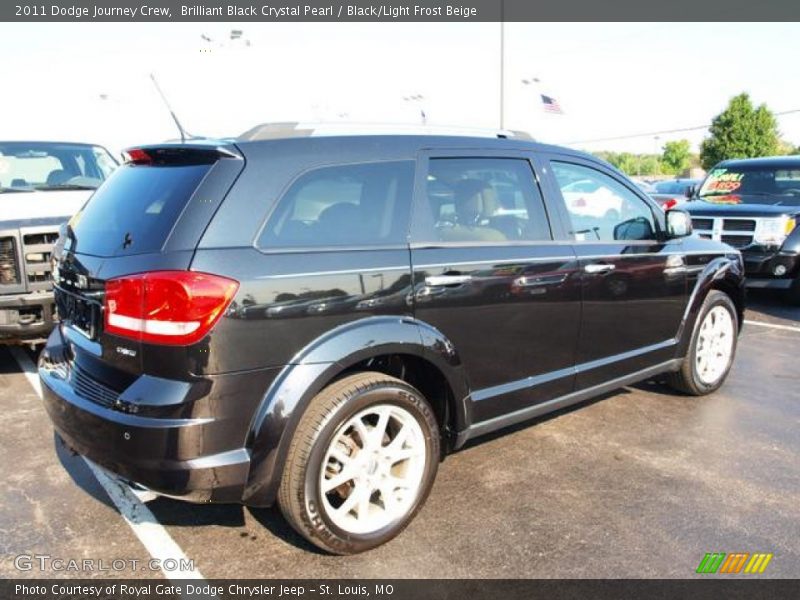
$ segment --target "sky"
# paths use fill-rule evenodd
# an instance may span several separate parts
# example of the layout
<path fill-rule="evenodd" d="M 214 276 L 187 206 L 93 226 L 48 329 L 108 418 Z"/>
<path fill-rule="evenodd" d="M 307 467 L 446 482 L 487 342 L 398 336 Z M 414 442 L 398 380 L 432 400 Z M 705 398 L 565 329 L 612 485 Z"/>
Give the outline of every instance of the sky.
<path fill-rule="evenodd" d="M 124 147 L 176 138 L 177 131 L 149 76 L 153 72 L 186 130 L 196 135 L 232 137 L 259 123 L 275 121 L 332 121 L 418 123 L 423 109 L 429 124 L 492 128 L 500 127 L 500 23 L 113 23 L 1 23 L 0 28 L 2 91 L 0 98 L 0 138 L 65 140 L 100 143 L 116 153 Z M 590 150 L 655 152 L 668 140 L 687 138 L 696 150 L 705 131 L 586 143 L 594 139 L 705 125 L 724 108 L 730 97 L 744 91 L 776 112 L 800 108 L 800 23 L 509 23 L 505 25 L 505 128 L 527 130 L 538 140 Z M 789 142 L 800 145 L 800 113 L 779 118 L 780 131 Z M 565 114 L 556 115 L 543 112 L 540 93 L 556 98 Z M 241 40 L 230 40 L 231 29 L 243 30 Z M 420 94 L 422 100 L 404 100 Z"/>

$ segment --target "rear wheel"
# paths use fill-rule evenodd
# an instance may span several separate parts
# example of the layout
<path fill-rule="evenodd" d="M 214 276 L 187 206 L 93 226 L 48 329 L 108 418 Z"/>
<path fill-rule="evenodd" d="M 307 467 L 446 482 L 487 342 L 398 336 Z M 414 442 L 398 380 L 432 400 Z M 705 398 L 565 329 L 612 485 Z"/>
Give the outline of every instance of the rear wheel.
<path fill-rule="evenodd" d="M 291 444 L 279 492 L 279 504 L 285 517 L 298 532 L 320 548 L 338 554 L 351 554 L 364 551 L 390 540 L 403 530 L 421 507 L 429 492 L 437 471 L 440 445 L 437 422 L 429 405 L 417 390 L 402 381 L 380 373 L 369 372 L 351 375 L 331 385 L 314 398 L 302 418 Z"/>
<path fill-rule="evenodd" d="M 725 381 L 734 360 L 738 336 L 738 324 L 736 308 L 728 295 L 713 289 L 706 298 L 697 319 L 687 354 L 678 372 L 670 374 L 667 382 L 677 390 L 693 395 L 704 395 L 717 390 Z"/>

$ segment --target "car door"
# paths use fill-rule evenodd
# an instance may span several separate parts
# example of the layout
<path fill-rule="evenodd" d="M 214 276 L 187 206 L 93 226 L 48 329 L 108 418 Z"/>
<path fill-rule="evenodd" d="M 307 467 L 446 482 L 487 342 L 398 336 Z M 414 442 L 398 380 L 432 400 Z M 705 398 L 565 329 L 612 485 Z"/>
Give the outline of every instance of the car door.
<path fill-rule="evenodd" d="M 440 330 L 453 343 L 471 384 L 471 421 L 479 422 L 572 392 L 574 382 L 573 370 L 580 312 L 580 275 L 571 245 L 554 242 L 547 211 L 530 158 L 522 153 L 481 150 L 457 151 L 437 150 L 422 153 L 418 168 L 411 244 L 414 312 L 418 319 Z"/>
<path fill-rule="evenodd" d="M 686 303 L 686 267 L 681 240 L 666 240 L 662 212 L 638 192 L 633 184 L 600 163 L 570 155 L 553 154 L 546 157 L 548 189 L 558 198 L 558 207 L 577 256 L 582 284 L 582 314 L 576 361 L 576 390 L 584 389 L 664 362 L 674 357 L 677 334 Z"/>

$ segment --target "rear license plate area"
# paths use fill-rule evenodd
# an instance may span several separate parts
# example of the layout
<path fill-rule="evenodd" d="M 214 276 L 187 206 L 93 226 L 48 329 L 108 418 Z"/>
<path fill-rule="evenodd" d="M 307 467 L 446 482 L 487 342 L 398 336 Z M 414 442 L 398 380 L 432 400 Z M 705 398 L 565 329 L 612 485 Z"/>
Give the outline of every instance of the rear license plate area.
<path fill-rule="evenodd" d="M 76 329 L 91 339 L 97 339 L 99 318 L 101 308 L 98 302 L 91 300 L 58 287 L 55 288 L 55 301 L 59 317 L 62 322 L 69 323 Z"/>

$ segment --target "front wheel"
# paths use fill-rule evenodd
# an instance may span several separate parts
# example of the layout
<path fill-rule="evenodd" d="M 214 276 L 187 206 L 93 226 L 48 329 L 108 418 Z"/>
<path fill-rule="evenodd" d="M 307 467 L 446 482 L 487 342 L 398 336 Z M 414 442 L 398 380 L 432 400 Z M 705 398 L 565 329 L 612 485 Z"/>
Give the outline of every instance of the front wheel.
<path fill-rule="evenodd" d="M 291 443 L 279 492 L 279 505 L 288 522 L 307 539 L 324 550 L 338 554 L 353 554 L 375 547 L 393 538 L 403 530 L 421 507 L 431 488 L 437 471 L 440 447 L 438 424 L 430 406 L 416 389 L 402 381 L 380 373 L 366 372 L 346 377 L 326 388 L 312 400 L 301 420 Z"/>
<path fill-rule="evenodd" d="M 688 394 L 698 396 L 708 394 L 718 389 L 724 382 L 731 368 L 735 355 L 738 337 L 738 322 L 736 309 L 730 297 L 722 292 L 714 290 L 709 293 L 704 302 L 695 325 L 687 354 L 678 372 L 670 374 L 668 382 L 673 388 Z"/>

